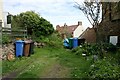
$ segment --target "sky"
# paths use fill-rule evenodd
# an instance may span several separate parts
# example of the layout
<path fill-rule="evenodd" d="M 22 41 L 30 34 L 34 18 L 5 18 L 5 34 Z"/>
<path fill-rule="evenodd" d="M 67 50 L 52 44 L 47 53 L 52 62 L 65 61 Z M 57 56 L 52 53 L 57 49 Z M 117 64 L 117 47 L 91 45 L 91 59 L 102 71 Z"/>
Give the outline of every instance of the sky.
<path fill-rule="evenodd" d="M 65 22 L 68 25 L 74 25 L 78 24 L 78 21 L 82 21 L 82 24 L 85 29 L 88 27 L 91 27 L 91 25 L 87 19 L 81 11 L 74 7 L 76 1 L 77 2 L 80 4 L 81 4 L 83 0 L 3 0 L 3 11 L 4 13 L 8 12 L 13 15 L 19 14 L 19 13 L 32 10 L 36 12 L 37 13 L 39 13 L 41 17 L 45 18 L 46 20 L 50 21 L 51 25 L 52 23 L 55 29 L 56 25 L 58 25 L 63 26 Z"/>

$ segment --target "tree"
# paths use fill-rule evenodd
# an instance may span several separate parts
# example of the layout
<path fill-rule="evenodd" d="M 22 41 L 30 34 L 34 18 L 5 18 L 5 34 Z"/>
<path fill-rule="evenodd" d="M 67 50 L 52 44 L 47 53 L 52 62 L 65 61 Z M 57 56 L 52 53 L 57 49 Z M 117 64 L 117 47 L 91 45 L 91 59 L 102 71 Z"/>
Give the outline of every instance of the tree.
<path fill-rule="evenodd" d="M 27 11 L 22 13 L 21 13 L 18 15 L 13 16 L 12 24 L 12 28 L 16 27 L 27 28 L 28 34 L 29 35 L 35 35 L 37 37 L 49 35 L 53 33 L 54 29 L 52 24 L 48 21 L 42 17 L 39 17 L 41 16 L 33 11 Z"/>
<path fill-rule="evenodd" d="M 13 30 L 16 30 L 20 28 L 24 28 L 24 27 L 20 18 L 18 15 L 13 15 L 12 17 L 11 26 Z"/>
<path fill-rule="evenodd" d="M 35 29 L 34 27 L 34 32 L 37 37 L 39 37 L 40 34 L 44 36 L 46 36 L 53 33 L 54 29 L 52 24 L 42 17 L 41 16 L 39 23 L 38 21 L 38 25 L 37 25 Z"/>
<path fill-rule="evenodd" d="M 82 11 L 89 21 L 93 27 L 94 28 L 96 28 L 97 27 L 101 20 L 100 13 L 101 15 L 101 4 L 100 0 L 84 0 L 84 4 L 81 5 L 76 2 L 74 3 L 76 3 L 75 7 L 80 10 Z"/>

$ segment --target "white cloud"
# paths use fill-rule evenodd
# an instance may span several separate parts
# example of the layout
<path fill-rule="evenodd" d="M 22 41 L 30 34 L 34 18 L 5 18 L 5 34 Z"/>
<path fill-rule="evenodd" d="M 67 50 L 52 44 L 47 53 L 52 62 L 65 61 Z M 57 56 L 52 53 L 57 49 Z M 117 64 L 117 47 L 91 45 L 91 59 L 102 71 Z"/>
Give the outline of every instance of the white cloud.
<path fill-rule="evenodd" d="M 81 12 L 77 9 L 74 8 L 76 7 L 73 7 L 75 3 L 74 3 L 75 1 L 80 2 L 84 0 L 11 0 L 7 1 L 9 0 L 4 0 L 4 11 L 10 12 L 12 14 L 19 14 L 19 13 L 31 10 L 34 10 L 35 12 L 39 12 L 41 16 L 45 18 L 49 21 L 54 25 L 54 27 L 58 24 L 64 24 L 65 22 L 70 25 L 71 23 L 71 26 L 74 22 L 76 25 L 77 21 L 84 21 L 88 23 L 89 23 L 82 13 L 83 12 Z M 86 26 L 86 25 L 87 24 L 83 25 Z"/>

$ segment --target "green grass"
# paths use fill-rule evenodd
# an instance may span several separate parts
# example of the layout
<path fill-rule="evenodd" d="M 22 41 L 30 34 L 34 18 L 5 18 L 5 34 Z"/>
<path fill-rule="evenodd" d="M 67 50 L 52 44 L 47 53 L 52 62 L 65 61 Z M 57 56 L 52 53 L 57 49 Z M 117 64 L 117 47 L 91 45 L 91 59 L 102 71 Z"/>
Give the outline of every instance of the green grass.
<path fill-rule="evenodd" d="M 90 66 L 91 60 L 88 61 L 83 57 L 82 56 L 80 57 L 77 56 L 72 53 L 69 54 L 68 52 L 68 54 L 60 56 L 60 58 L 59 58 L 61 63 L 65 66 L 69 67 L 71 70 L 71 75 L 70 73 L 71 78 L 86 78 L 87 77 L 86 73 L 88 70 Z"/>
<path fill-rule="evenodd" d="M 71 50 L 62 48 L 62 47 L 57 48 L 48 46 L 47 46 L 43 48 L 35 48 L 35 54 L 34 54 L 29 57 L 16 58 L 14 61 L 3 61 L 3 66 L 2 64 L 3 70 L 3 75 L 4 75 L 10 72 L 17 70 L 23 69 L 19 74 L 17 77 L 17 79 L 24 78 L 40 78 L 42 74 L 47 69 L 52 68 L 49 66 L 52 66 L 57 63 L 58 63 L 64 67 L 67 67 L 69 69 L 69 73 L 67 77 L 72 78 L 86 78 L 88 77 L 89 69 L 92 64 L 92 60 L 91 56 L 86 57 L 89 59 L 86 59 L 83 57 L 79 55 L 79 56 L 74 54 Z M 112 62 L 116 64 L 114 59 L 112 59 L 112 57 L 110 54 L 106 56 L 110 58 L 108 59 L 107 57 L 106 61 L 107 60 L 112 63 Z M 104 64 L 101 64 L 101 66 L 104 65 L 102 66 L 106 65 L 101 61 L 103 60 L 99 60 Z"/>
<path fill-rule="evenodd" d="M 47 43 L 45 47 L 41 48 L 35 48 L 35 53 L 29 57 L 25 57 L 17 58 L 13 61 L 7 61 L 7 60 L 2 62 L 2 72 L 3 76 L 10 73 L 11 72 L 19 70 L 21 70 L 19 74 L 17 76 L 17 80 L 21 79 L 21 80 L 29 78 L 36 78 L 34 79 L 40 78 L 46 69 L 50 70 L 51 66 L 54 66 L 54 64 L 59 64 L 63 67 L 65 67 L 69 69 L 69 72 L 66 77 L 69 78 L 86 78 L 91 76 L 89 76 L 89 72 L 93 72 L 91 71 L 96 69 L 95 68 L 91 68 L 91 64 L 92 65 L 102 64 L 96 67 L 100 67 L 104 69 L 104 66 L 105 68 L 107 62 L 108 62 L 113 69 L 117 69 L 116 70 L 117 73 L 118 66 L 115 68 L 112 67 L 114 67 L 112 63 L 114 63 L 114 65 L 118 65 L 119 62 L 120 65 L 120 58 L 119 60 L 120 54 L 120 50 L 118 50 L 117 54 L 108 53 L 103 57 L 106 57 L 105 60 L 101 59 L 97 60 L 99 61 L 95 63 L 95 64 L 93 62 L 93 60 L 92 55 L 87 56 L 87 60 L 86 58 L 81 56 L 82 52 L 80 52 L 80 55 L 76 55 L 74 51 L 73 53 L 72 50 L 66 49 L 64 49 L 62 45 L 62 41 L 61 39 L 57 39 L 56 35 L 52 35 L 52 36 L 47 38 L 45 42 Z M 101 75 L 103 74 L 99 71 L 98 70 L 97 74 Z M 107 68 L 108 72 L 111 71 L 110 68 Z M 96 75 L 96 71 L 94 71 L 94 75 L 92 75 L 92 76 Z M 102 70 L 102 69 L 100 70 L 104 72 L 106 70 Z M 116 75 L 118 74 L 116 73 L 115 73 Z M 117 55 L 117 59 L 116 57 Z M 106 59 L 107 61 L 105 61 Z"/>
<path fill-rule="evenodd" d="M 31 63 L 35 61 L 35 58 L 36 60 L 38 56 L 36 55 L 32 55 L 29 57 L 24 57 L 16 58 L 15 60 L 11 61 L 2 61 L 2 74 L 4 75 L 12 71 L 13 71 L 24 68 L 25 67 Z"/>
<path fill-rule="evenodd" d="M 88 69 L 89 68 L 89 64 L 90 62 L 85 60 L 83 57 L 79 57 L 73 54 L 70 50 L 62 48 L 62 47 L 57 48 L 53 47 L 52 47 L 46 46 L 48 47 L 40 48 L 35 48 L 35 54 L 34 54 L 29 57 L 16 58 L 14 61 L 3 61 L 3 66 L 2 64 L 3 70 L 3 75 L 4 75 L 10 72 L 21 69 L 23 68 L 24 70 L 20 72 L 18 76 L 16 77 L 19 78 L 39 78 L 44 71 L 44 70 L 49 68 L 49 66 L 51 66 L 56 63 L 58 63 L 62 65 L 64 68 L 64 66 L 70 69 L 70 74 L 68 74 L 69 78 L 71 77 L 74 78 L 86 77 L 86 73 L 85 73 Z"/>
<path fill-rule="evenodd" d="M 49 67 L 58 62 L 57 60 L 56 51 L 55 53 L 56 50 L 55 49 L 46 47 L 47 48 L 40 48 L 42 49 L 36 48 L 35 51 L 36 49 L 36 53 L 33 55 L 37 55 L 37 58 L 39 59 L 37 59 L 32 63 L 27 67 L 29 68 L 27 68 L 23 71 L 19 74 L 21 75 L 18 75 L 18 78 L 33 78 L 32 74 L 36 75 L 36 79 L 37 78 L 41 77 L 41 73 L 43 73 L 45 69 L 50 69 L 48 67 L 49 65 Z M 25 74 L 25 73 L 29 73 L 30 74 Z M 31 77 L 30 75 L 31 73 Z"/>

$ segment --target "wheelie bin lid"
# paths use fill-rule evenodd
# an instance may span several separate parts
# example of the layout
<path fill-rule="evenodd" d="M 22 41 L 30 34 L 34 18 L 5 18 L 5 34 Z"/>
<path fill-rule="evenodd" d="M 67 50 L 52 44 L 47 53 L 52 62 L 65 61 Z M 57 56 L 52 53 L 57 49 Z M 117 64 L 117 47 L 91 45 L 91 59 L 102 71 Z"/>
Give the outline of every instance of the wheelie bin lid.
<path fill-rule="evenodd" d="M 70 38 L 68 39 L 72 39 L 74 38 Z"/>
<path fill-rule="evenodd" d="M 16 43 L 24 43 L 24 41 L 22 40 L 17 40 Z"/>
<path fill-rule="evenodd" d="M 28 40 L 24 42 L 27 44 L 32 42 Z"/>
<path fill-rule="evenodd" d="M 78 38 L 73 38 L 74 40 L 78 40 Z"/>

